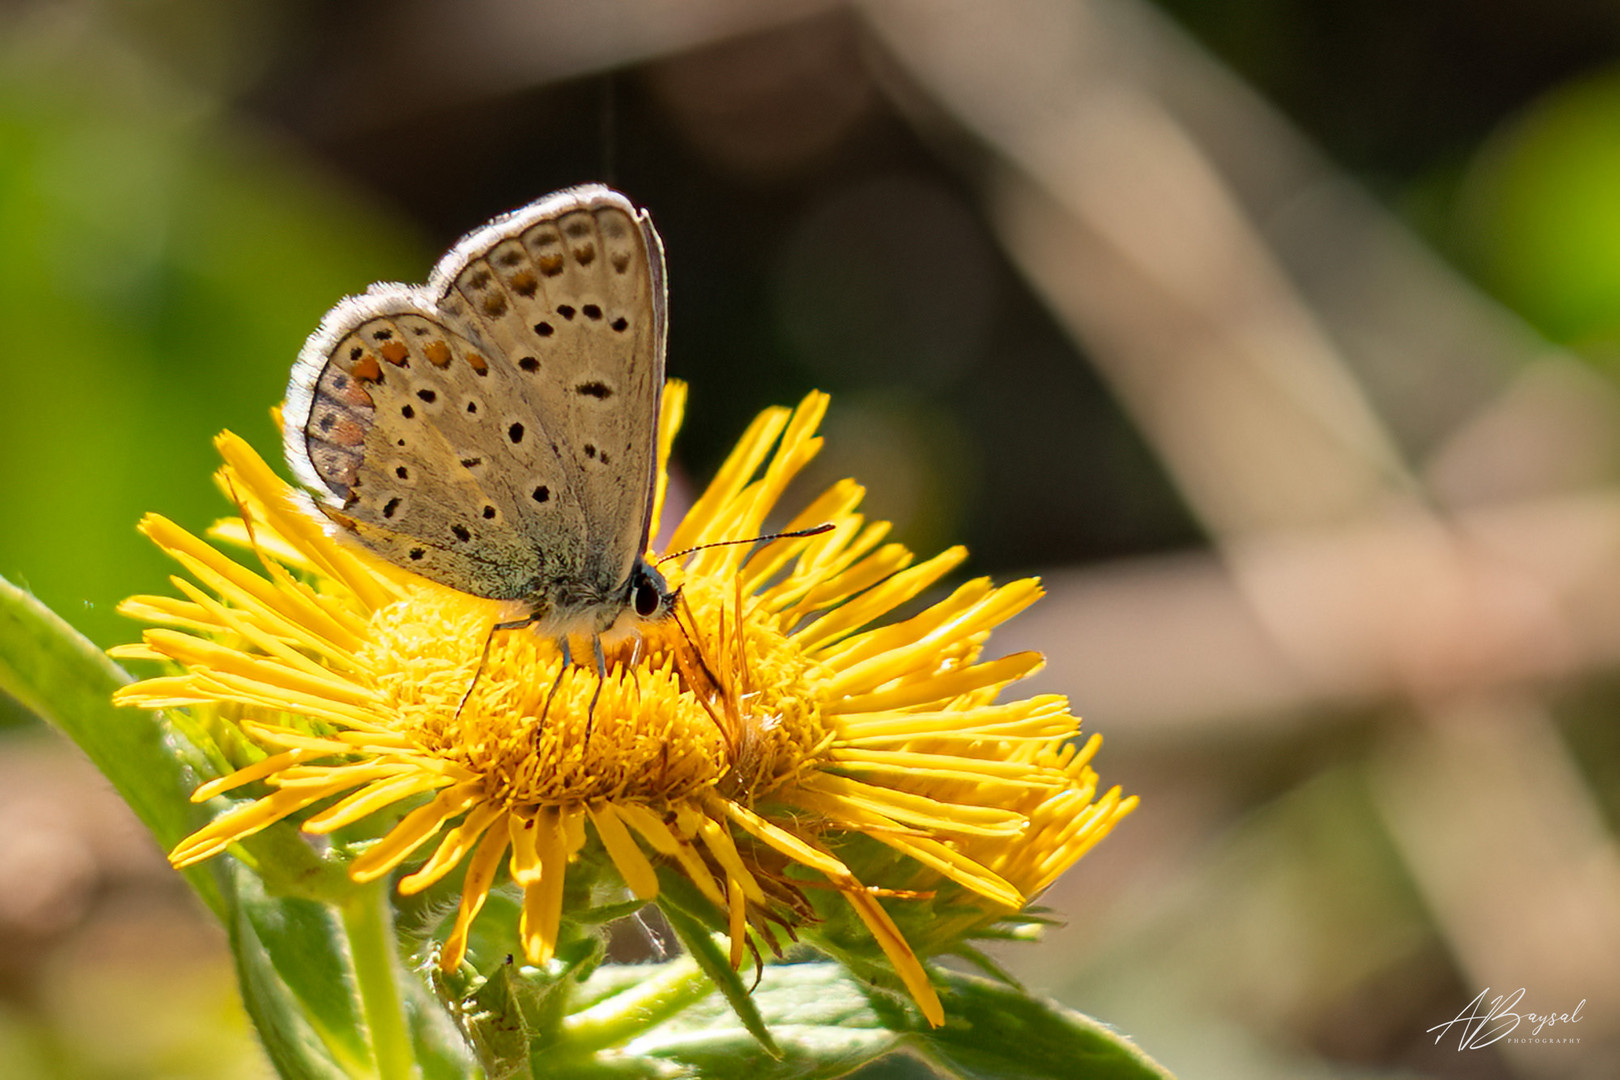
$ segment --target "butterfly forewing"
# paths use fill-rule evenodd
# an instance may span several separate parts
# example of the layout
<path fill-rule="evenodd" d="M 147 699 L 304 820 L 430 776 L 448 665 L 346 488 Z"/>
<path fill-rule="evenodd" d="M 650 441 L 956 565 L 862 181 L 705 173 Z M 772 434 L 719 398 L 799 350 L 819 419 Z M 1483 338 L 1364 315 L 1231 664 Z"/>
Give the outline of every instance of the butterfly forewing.
<path fill-rule="evenodd" d="M 492 223 L 461 241 L 438 265 L 426 290 L 387 284 L 338 304 L 306 345 L 289 385 L 285 437 L 289 462 L 331 520 L 382 557 L 450 586 L 480 596 L 527 600 L 536 611 L 559 606 L 610 624 L 635 560 L 645 548 L 655 450 L 655 420 L 663 373 L 663 272 L 661 251 L 651 224 L 621 196 L 595 185 L 556 194 Z"/>
<path fill-rule="evenodd" d="M 586 522 L 581 553 L 566 566 L 570 580 L 589 590 L 609 591 L 622 585 L 645 546 L 658 394 L 663 381 L 662 260 L 656 234 L 622 197 L 600 195 L 555 214 L 546 201 L 493 224 L 445 259 L 433 277 L 444 288 L 441 305 L 462 315 L 518 375 L 524 409 L 543 423 Z M 542 534 L 551 508 L 535 503 L 525 508 Z"/>

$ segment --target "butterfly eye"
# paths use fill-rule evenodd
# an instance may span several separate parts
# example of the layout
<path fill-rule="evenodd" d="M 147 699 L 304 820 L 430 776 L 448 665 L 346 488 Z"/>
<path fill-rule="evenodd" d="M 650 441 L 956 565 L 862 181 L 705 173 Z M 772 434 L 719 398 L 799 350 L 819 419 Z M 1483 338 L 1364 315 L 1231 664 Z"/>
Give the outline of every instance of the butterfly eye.
<path fill-rule="evenodd" d="M 660 592 L 650 580 L 643 579 L 636 584 L 633 598 L 634 608 L 637 615 L 644 618 L 654 615 L 660 608 L 663 598 Z"/>

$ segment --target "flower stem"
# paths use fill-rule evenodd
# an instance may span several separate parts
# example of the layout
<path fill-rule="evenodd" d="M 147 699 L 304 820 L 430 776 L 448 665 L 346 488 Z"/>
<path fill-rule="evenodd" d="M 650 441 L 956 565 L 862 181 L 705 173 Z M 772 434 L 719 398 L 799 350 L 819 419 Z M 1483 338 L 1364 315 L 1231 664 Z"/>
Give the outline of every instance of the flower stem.
<path fill-rule="evenodd" d="M 344 927 L 348 937 L 362 1009 L 369 1030 L 379 1080 L 409 1080 L 417 1075 L 412 1045 L 405 1021 L 399 983 L 400 967 L 394 946 L 385 880 L 375 885 L 356 889 L 340 907 Z"/>
<path fill-rule="evenodd" d="M 571 1052 L 591 1052 L 620 1044 L 653 1027 L 711 993 L 714 986 L 690 958 L 684 957 L 669 964 L 664 971 L 626 990 L 567 1017 L 563 1025 L 563 1040 Z"/>

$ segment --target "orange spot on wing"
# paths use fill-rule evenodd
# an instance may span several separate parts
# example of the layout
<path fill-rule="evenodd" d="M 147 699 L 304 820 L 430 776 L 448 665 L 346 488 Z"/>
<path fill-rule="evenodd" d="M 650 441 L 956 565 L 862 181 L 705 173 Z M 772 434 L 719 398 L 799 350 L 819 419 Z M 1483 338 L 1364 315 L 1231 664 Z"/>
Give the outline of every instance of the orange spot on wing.
<path fill-rule="evenodd" d="M 368 354 L 354 363 L 351 372 L 355 379 L 362 382 L 373 383 L 381 382 L 382 376 L 381 369 L 376 357 Z"/>
<path fill-rule="evenodd" d="M 538 287 L 538 281 L 530 271 L 524 270 L 512 276 L 508 283 L 513 291 L 526 298 L 533 298 Z"/>
<path fill-rule="evenodd" d="M 384 360 L 396 366 L 404 366 L 408 359 L 408 349 L 403 343 L 396 341 L 390 341 L 382 346 L 379 351 Z"/>
<path fill-rule="evenodd" d="M 424 349 L 425 356 L 434 366 L 442 369 L 448 366 L 452 358 L 452 353 L 447 343 L 441 340 L 435 340 L 427 344 Z"/>
<path fill-rule="evenodd" d="M 475 372 L 481 375 L 486 374 L 488 370 L 488 365 L 487 360 L 478 353 L 469 351 L 466 355 L 466 359 L 469 365 L 473 368 Z"/>
<path fill-rule="evenodd" d="M 336 421 L 330 429 L 322 437 L 327 441 L 340 446 L 351 447 L 363 444 L 367 428 L 349 418 L 343 418 Z"/>
<path fill-rule="evenodd" d="M 540 256 L 539 265 L 541 272 L 548 276 L 555 276 L 563 271 L 564 259 L 560 254 L 548 254 Z"/>
<path fill-rule="evenodd" d="M 322 391 L 351 409 L 361 410 L 374 408 L 374 402 L 370 394 L 361 386 L 359 377 L 351 372 L 347 378 L 341 380 L 343 384 L 340 389 L 336 384 L 338 380 L 331 377 L 323 378 L 321 386 Z"/>

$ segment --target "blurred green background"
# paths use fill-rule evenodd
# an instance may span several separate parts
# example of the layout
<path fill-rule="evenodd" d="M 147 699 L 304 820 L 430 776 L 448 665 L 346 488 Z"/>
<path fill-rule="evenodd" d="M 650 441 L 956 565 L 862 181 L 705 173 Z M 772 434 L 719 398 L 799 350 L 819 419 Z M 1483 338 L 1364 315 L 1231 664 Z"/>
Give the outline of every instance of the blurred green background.
<path fill-rule="evenodd" d="M 270 415 L 300 344 L 332 302 L 379 279 L 419 281 L 453 239 L 495 214 L 567 184 L 606 179 L 652 210 L 668 251 L 671 297 L 670 372 L 694 386 L 680 461 L 700 483 L 756 410 L 818 387 L 834 393 L 826 455 L 805 487 L 849 473 L 870 485 L 869 507 L 921 551 L 966 541 L 973 573 L 1050 575 L 1053 611 L 1015 642 L 1053 654 L 1048 678 L 1107 739 L 1102 776 L 1144 796 L 1144 808 L 1047 900 L 1071 923 L 1048 948 L 1003 957 L 1034 985 L 1126 1029 L 1183 1076 L 1614 1076 L 1620 999 L 1584 982 L 1583 955 L 1620 960 L 1614 918 L 1580 916 L 1616 897 L 1613 825 L 1620 803 L 1614 596 L 1615 379 L 1620 373 L 1620 10 L 1609 4 L 1269 0 L 1011 4 L 989 17 L 1019 49 L 996 68 L 1028 98 L 988 91 L 938 28 L 964 12 L 877 2 L 365 3 L 13 2 L 0 5 L 0 569 L 104 646 L 139 633 L 113 610 L 124 595 L 165 590 L 166 561 L 133 528 L 151 510 L 199 530 L 229 509 L 210 481 L 215 432 L 236 429 L 280 465 Z M 1141 328 L 1168 320 L 1084 259 L 1045 258 L 1017 223 L 1017 184 L 1033 178 L 1098 236 L 1132 220 L 1128 194 L 1162 208 L 1167 251 L 1198 250 L 1203 222 L 1135 158 L 1073 164 L 1042 153 L 1060 141 L 1021 130 L 1123 88 L 1155 104 L 1186 138 L 1186 178 L 1217 177 L 1245 227 L 1238 248 L 1273 260 L 1278 290 L 1342 352 L 1342 374 L 1402 465 L 1426 524 L 1467 534 L 1476 508 L 1550 522 L 1503 542 L 1537 554 L 1503 633 L 1548 647 L 1441 657 L 1452 623 L 1363 662 L 1328 633 L 1325 665 L 1293 650 L 1321 628 L 1268 604 L 1251 543 L 1307 525 L 1324 544 L 1289 597 L 1306 609 L 1338 610 L 1312 584 L 1362 580 L 1361 526 L 1385 543 L 1380 499 L 1328 519 L 1241 524 L 1229 508 L 1270 484 L 1216 468 L 1241 495 L 1215 496 L 1153 390 L 1119 314 L 1139 305 Z M 0 707 L 0 1075 L 20 1077 L 264 1076 L 232 997 L 223 947 L 161 860 L 79 762 L 8 701 Z M 1447 861 L 1477 799 L 1525 827 L 1491 762 L 1523 765 L 1524 805 L 1551 805 L 1568 850 L 1539 882 L 1559 895 L 1511 897 Z M 1485 986 L 1535 979 L 1546 1008 L 1592 996 L 1582 1045 L 1461 1052 L 1426 1035 Z M 1487 731 L 1479 771 L 1434 731 Z M 1536 906 L 1562 915 L 1568 936 L 1534 937 L 1518 916 Z M 1249 291 L 1213 316 L 1237 324 L 1270 301 Z M 1242 415 L 1246 401 L 1208 395 L 1192 416 Z M 1513 715 L 1471 727 L 1452 707 L 1473 702 L 1495 718 L 1511 698 Z M 1345 191 L 1352 213 L 1313 215 L 1324 193 Z M 1415 803 L 1409 776 L 1431 776 L 1437 807 Z M 1520 939 L 1546 969 L 1489 944 Z M 1443 786 L 1452 766 L 1479 785 Z"/>

